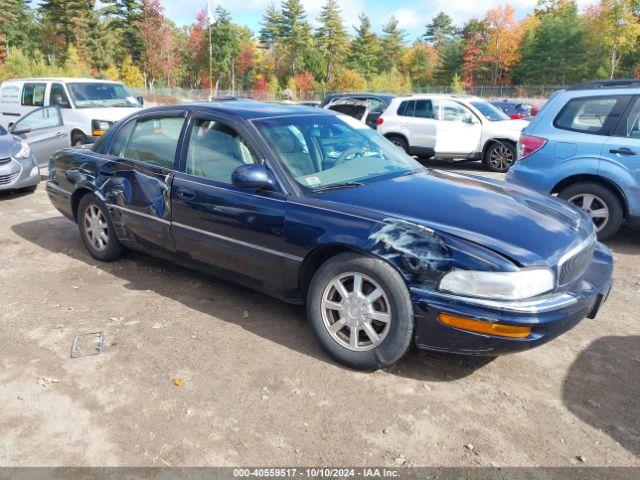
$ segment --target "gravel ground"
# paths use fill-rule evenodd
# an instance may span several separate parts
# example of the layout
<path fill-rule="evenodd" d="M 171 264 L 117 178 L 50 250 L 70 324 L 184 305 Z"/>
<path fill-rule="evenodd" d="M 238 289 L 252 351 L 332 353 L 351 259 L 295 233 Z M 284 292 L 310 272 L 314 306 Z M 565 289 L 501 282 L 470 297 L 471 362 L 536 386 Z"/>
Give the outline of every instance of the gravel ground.
<path fill-rule="evenodd" d="M 586 320 L 568 334 L 538 349 L 496 359 L 470 358 L 415 351 L 393 368 L 369 374 L 350 371 L 328 360 L 313 339 L 302 310 L 224 281 L 212 278 L 136 253 L 116 263 L 99 264 L 84 251 L 75 226 L 52 209 L 42 185 L 35 194 L 0 194 L 0 401 L 0 466 L 203 466 L 264 465 L 492 466 L 640 466 L 640 328 L 638 317 L 640 282 L 640 240 L 637 231 L 625 229 L 610 245 L 616 257 L 615 288 L 597 320 Z M 105 332 L 105 351 L 99 356 L 70 359 L 70 346 L 75 335 L 100 330 Z M 476 164 L 439 165 L 455 170 L 486 174 Z"/>

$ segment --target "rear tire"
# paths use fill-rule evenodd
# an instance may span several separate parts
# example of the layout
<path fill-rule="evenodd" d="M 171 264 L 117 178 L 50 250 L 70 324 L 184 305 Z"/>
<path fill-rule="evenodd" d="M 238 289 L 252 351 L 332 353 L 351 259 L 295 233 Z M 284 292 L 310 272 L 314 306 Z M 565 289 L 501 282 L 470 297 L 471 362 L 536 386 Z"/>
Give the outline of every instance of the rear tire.
<path fill-rule="evenodd" d="M 517 156 L 516 146 L 508 142 L 495 142 L 486 150 L 483 161 L 489 170 L 494 172 L 503 173 L 507 172 L 511 166 L 515 163 Z"/>
<path fill-rule="evenodd" d="M 390 135 L 386 137 L 388 138 L 387 139 L 396 146 L 402 149 L 408 154 L 409 152 L 409 147 L 408 143 L 404 137 L 397 135 Z"/>
<path fill-rule="evenodd" d="M 117 238 L 114 227 L 110 218 L 109 213 L 105 205 L 96 195 L 87 193 L 81 199 L 78 207 L 77 222 L 79 227 L 80 235 L 85 246 L 91 255 L 96 259 L 105 262 L 109 262 L 120 258 L 124 252 L 124 248 Z"/>
<path fill-rule="evenodd" d="M 414 324 L 413 309 L 408 290 L 403 279 L 395 269 L 382 260 L 354 253 L 343 253 L 331 258 L 318 269 L 311 282 L 307 294 L 307 312 L 314 334 L 327 354 L 336 361 L 354 369 L 371 371 L 391 365 L 401 359 L 409 350 L 413 342 Z"/>
<path fill-rule="evenodd" d="M 597 231 L 598 239 L 602 241 L 611 238 L 618 232 L 622 225 L 624 218 L 624 212 L 623 207 L 617 195 L 604 185 L 594 182 L 581 182 L 567 187 L 559 193 L 559 197 L 566 200 L 584 210 L 591 216 Z"/>

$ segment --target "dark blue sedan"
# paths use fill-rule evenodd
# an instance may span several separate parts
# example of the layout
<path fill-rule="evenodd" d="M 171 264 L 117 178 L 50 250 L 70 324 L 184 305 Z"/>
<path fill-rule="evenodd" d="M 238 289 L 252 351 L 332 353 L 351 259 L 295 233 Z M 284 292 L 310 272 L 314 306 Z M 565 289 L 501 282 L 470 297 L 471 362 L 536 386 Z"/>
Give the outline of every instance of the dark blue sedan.
<path fill-rule="evenodd" d="M 390 365 L 402 357 L 414 342 L 421 348 L 467 354 L 495 355 L 527 349 L 555 338 L 587 317 L 594 317 L 611 288 L 612 256 L 608 249 L 597 241 L 590 217 L 568 203 L 500 182 L 425 169 L 374 131 L 351 118 L 325 110 L 250 102 L 228 102 L 171 106 L 145 110 L 119 122 L 90 149 L 67 149 L 52 158 L 47 189 L 54 206 L 79 225 L 80 235 L 89 253 L 98 260 L 114 261 L 128 248 L 144 251 L 262 291 L 292 303 L 306 303 L 309 321 L 317 338 L 331 357 L 351 367 L 370 370 Z"/>

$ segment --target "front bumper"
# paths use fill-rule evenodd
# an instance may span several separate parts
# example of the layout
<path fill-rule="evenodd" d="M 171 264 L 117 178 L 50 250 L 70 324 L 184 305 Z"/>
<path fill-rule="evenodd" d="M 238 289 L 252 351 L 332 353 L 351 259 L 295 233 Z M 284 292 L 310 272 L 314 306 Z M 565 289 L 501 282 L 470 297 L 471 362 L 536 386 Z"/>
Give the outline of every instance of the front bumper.
<path fill-rule="evenodd" d="M 29 187 L 37 185 L 40 181 L 40 172 L 36 162 L 32 155 L 30 158 L 18 159 L 13 158 L 7 163 L 0 165 L 0 190 L 11 190 Z"/>
<path fill-rule="evenodd" d="M 470 355 L 499 355 L 529 349 L 543 344 L 568 331 L 585 318 L 594 316 L 606 298 L 612 284 L 613 262 L 611 252 L 603 244 L 599 243 L 590 266 L 580 279 L 573 283 L 569 290 L 555 293 L 534 300 L 519 302 L 480 301 L 461 297 L 422 290 L 418 288 L 411 289 L 416 323 L 416 345 L 421 348 Z M 525 338 L 507 338 L 461 330 L 441 323 L 437 318 L 440 313 L 509 325 L 531 327 L 531 334 Z"/>

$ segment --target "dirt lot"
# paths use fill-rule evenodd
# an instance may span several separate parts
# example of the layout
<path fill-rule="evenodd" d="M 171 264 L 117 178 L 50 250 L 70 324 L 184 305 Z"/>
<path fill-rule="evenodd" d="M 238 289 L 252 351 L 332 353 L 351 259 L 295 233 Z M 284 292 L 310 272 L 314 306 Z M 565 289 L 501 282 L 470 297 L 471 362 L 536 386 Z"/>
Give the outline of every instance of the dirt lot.
<path fill-rule="evenodd" d="M 42 185 L 35 194 L 0 194 L 0 461 L 1 466 L 44 465 L 48 466 L 337 465 L 532 466 L 609 465 L 640 466 L 640 302 L 640 238 L 637 231 L 625 230 L 610 245 L 616 258 L 615 289 L 597 321 L 586 320 L 568 334 L 536 350 L 493 360 L 414 352 L 394 368 L 369 374 L 350 371 L 331 362 L 319 349 L 305 321 L 304 311 L 251 291 L 135 253 L 114 264 L 98 264 L 83 249 L 75 226 L 52 209 Z M 70 359 L 70 347 L 75 334 L 104 330 L 106 351 L 98 356 Z M 454 167 L 483 173 L 478 167 Z"/>

